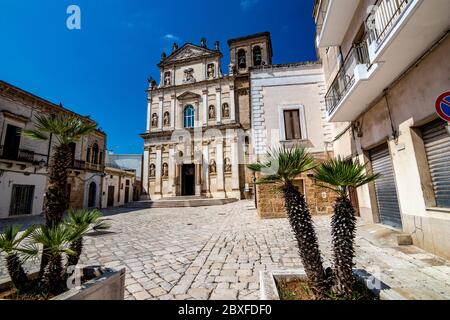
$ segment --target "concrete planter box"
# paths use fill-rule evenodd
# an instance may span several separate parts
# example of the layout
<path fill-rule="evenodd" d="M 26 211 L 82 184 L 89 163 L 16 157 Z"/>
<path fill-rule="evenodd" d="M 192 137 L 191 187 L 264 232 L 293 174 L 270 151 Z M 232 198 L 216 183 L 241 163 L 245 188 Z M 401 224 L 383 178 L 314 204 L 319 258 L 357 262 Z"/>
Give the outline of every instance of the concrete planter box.
<path fill-rule="evenodd" d="M 273 271 L 260 271 L 260 300 L 280 300 L 278 289 L 276 282 L 281 280 L 290 281 L 306 279 L 306 274 L 302 268 L 297 270 Z M 382 300 L 408 300 L 399 293 L 371 275 L 364 270 L 355 270 L 354 273 L 358 281 L 359 281 L 367 285 L 368 289 Z M 368 285 L 374 282 L 375 279 L 379 283 L 378 288 L 373 289 Z"/>
<path fill-rule="evenodd" d="M 101 273 L 100 275 L 84 283 L 79 287 L 74 288 L 62 294 L 51 299 L 52 300 L 124 300 L 125 282 L 125 268 L 119 270 L 101 267 L 87 267 L 83 269 L 83 273 L 90 272 Z M 13 284 L 9 281 L 0 283 L 0 291 L 8 290 Z M 33 273 L 29 278 L 37 278 L 37 273 Z"/>

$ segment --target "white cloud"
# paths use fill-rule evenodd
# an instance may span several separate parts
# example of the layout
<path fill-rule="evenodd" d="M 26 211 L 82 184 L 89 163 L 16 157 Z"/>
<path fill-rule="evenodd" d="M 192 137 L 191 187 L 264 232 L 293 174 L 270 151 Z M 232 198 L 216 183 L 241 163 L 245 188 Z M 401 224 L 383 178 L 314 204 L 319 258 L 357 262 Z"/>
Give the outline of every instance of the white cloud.
<path fill-rule="evenodd" d="M 241 0 L 240 5 L 243 10 L 247 10 L 254 6 L 258 4 L 259 0 Z"/>
<path fill-rule="evenodd" d="M 169 33 L 170 34 L 166 34 L 164 37 L 164 39 L 178 41 L 179 39 L 180 38 L 174 35 Z"/>

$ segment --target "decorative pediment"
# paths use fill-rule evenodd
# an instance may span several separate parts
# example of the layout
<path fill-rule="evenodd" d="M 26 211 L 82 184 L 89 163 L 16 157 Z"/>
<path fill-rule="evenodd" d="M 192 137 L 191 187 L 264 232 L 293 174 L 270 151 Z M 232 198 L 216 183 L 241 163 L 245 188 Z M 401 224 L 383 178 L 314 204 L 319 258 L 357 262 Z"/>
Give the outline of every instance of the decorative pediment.
<path fill-rule="evenodd" d="M 196 99 L 200 99 L 201 97 L 200 95 L 189 91 L 187 91 L 177 97 L 178 100 L 190 100 L 190 99 L 194 100 Z"/>
<path fill-rule="evenodd" d="M 203 58 L 209 56 L 220 55 L 220 52 L 211 50 L 209 49 L 198 46 L 189 43 L 181 47 L 159 64 L 161 65 L 165 65 L 177 62 L 187 61 L 191 61 L 193 59 L 199 58 Z"/>

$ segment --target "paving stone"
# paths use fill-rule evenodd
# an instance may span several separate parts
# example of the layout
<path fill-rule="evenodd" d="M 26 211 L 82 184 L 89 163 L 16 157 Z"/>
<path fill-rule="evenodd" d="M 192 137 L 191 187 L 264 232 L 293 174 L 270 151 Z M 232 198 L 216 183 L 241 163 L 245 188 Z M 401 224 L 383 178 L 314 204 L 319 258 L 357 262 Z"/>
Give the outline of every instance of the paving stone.
<path fill-rule="evenodd" d="M 241 201 L 235 203 L 201 210 L 197 208 L 163 209 L 158 208 L 135 210 L 119 208 L 104 210 L 104 215 L 111 219 L 114 232 L 100 237 L 86 237 L 84 245 L 85 249 L 80 261 L 84 265 L 104 264 L 115 268 L 126 267 L 126 300 L 143 299 L 179 299 L 183 300 L 226 299 L 259 299 L 259 270 L 297 269 L 302 266 L 294 236 L 287 219 L 260 220 L 251 201 Z M 398 247 L 381 247 L 376 245 L 369 232 L 357 228 L 355 267 L 370 270 L 389 286 L 400 291 L 412 299 L 448 299 L 450 295 L 450 262 L 428 253 L 414 246 Z M 316 216 L 314 221 L 324 261 L 331 261 L 330 216 Z M 20 217 L 12 222 L 24 225 L 37 219 L 36 217 Z M 8 279 L 4 258 L 0 260 L 0 279 Z M 4 227 L 8 220 L 0 220 L 0 230 Z M 185 226 L 188 220 L 192 227 Z"/>

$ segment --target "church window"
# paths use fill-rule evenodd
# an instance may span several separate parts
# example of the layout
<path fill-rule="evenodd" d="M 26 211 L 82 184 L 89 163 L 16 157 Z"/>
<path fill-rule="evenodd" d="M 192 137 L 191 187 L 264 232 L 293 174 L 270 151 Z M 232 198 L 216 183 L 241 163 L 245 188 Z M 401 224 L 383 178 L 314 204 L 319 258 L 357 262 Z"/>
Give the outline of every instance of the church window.
<path fill-rule="evenodd" d="M 240 49 L 238 52 L 238 67 L 241 69 L 245 69 L 247 65 L 246 60 L 246 53 L 244 49 Z"/>
<path fill-rule="evenodd" d="M 261 47 L 257 46 L 253 48 L 253 62 L 254 66 L 258 66 L 262 65 L 262 54 Z"/>
<path fill-rule="evenodd" d="M 189 105 L 185 108 L 184 113 L 184 127 L 187 128 L 193 128 L 194 126 L 194 113 L 195 115 L 194 107 L 191 105 Z"/>

